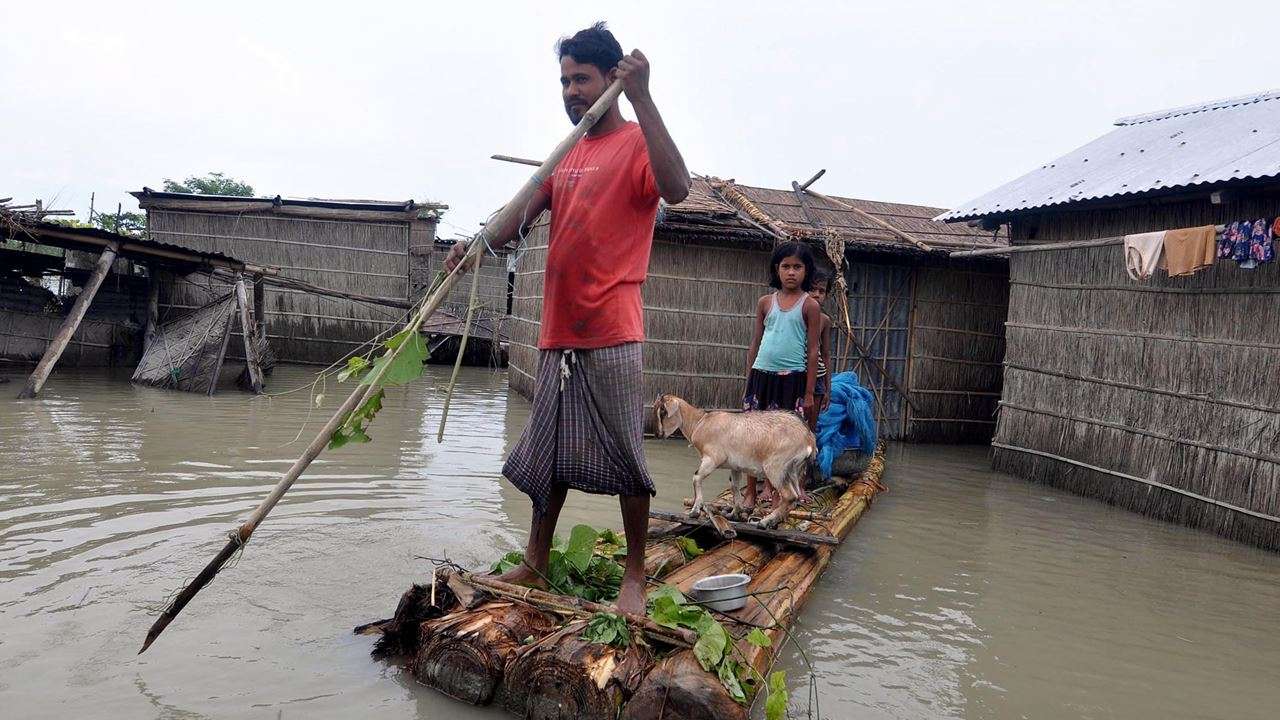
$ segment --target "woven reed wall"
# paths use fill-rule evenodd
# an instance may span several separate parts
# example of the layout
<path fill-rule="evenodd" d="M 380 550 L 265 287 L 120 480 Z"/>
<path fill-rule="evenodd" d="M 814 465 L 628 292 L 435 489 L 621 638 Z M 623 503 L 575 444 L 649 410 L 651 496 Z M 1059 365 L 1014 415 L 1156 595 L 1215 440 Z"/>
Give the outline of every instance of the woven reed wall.
<path fill-rule="evenodd" d="M 112 274 L 105 279 L 59 361 L 57 367 L 131 365 L 141 354 L 142 327 L 145 322 L 145 290 L 137 293 L 135 281 Z M 59 309 L 53 294 L 12 276 L 0 276 L 0 358 L 23 363 L 37 363 L 71 307 L 69 300 Z M 67 280 L 66 289 L 71 292 L 73 284 Z"/>
<path fill-rule="evenodd" d="M 847 277 L 850 324 L 855 336 L 875 362 L 868 360 L 839 332 L 833 332 L 831 354 L 834 374 L 850 370 L 857 374 L 860 384 L 872 390 L 880 400 L 874 406 L 879 436 L 890 439 L 903 439 L 905 430 L 904 403 L 900 393 L 881 371 L 881 366 L 898 385 L 909 390 L 907 380 L 909 334 L 913 274 L 911 266 L 858 261 L 850 258 L 846 273 Z M 824 309 L 835 324 L 840 322 L 837 299 L 828 299 Z"/>
<path fill-rule="evenodd" d="M 907 409 L 907 437 L 918 442 L 987 443 L 993 435 L 1002 384 L 1002 363 L 1005 352 L 1005 321 L 1008 309 L 1009 281 L 1007 270 L 970 270 L 955 268 L 918 267 L 915 271 L 909 383 L 916 410 Z"/>
<path fill-rule="evenodd" d="M 487 254 L 482 263 L 477 291 L 477 298 L 487 312 L 501 316 L 506 314 L 508 281 L 508 252 L 502 251 L 496 257 Z M 444 260 L 452 246 L 452 242 L 434 242 L 426 252 L 415 247 L 411 260 L 412 284 L 415 299 L 421 298 L 443 267 Z M 469 276 L 457 283 L 447 296 L 443 308 L 461 315 L 465 313 L 471 287 Z"/>
<path fill-rule="evenodd" d="M 260 214 L 220 214 L 149 209 L 149 231 L 155 240 L 199 250 L 218 251 L 254 264 L 279 267 L 282 275 L 331 289 L 405 301 L 410 297 L 408 244 L 410 223 L 329 220 Z M 265 297 L 268 340 L 282 362 L 328 363 L 338 359 L 377 334 L 396 325 L 403 310 L 267 286 Z M 202 305 L 225 293 L 227 285 L 202 279 L 198 283 L 180 279 L 161 296 L 162 320 Z M 231 346 L 241 342 L 238 329 Z"/>
<path fill-rule="evenodd" d="M 840 333 L 833 333 L 833 371 L 854 370 L 864 384 L 885 400 L 877 412 L 882 437 L 940 441 L 974 441 L 989 439 L 993 426 L 992 415 L 999 390 L 1003 338 L 961 333 L 959 342 L 941 330 L 911 335 L 912 292 L 930 301 L 954 296 L 965 302 L 993 307 L 968 313 L 929 309 L 919 314 L 937 327 L 996 334 L 1001 328 L 1007 284 L 1004 276 L 860 261 L 850 263 L 849 288 L 851 318 L 855 334 L 901 386 L 911 388 L 917 373 L 928 393 L 922 405 L 927 422 L 909 423 L 901 397 L 871 363 L 859 362 L 857 352 L 845 346 Z M 745 382 L 746 356 L 754 327 L 754 308 L 759 297 L 767 292 L 768 249 L 736 241 L 726 242 L 658 229 L 643 293 L 646 333 L 644 390 L 647 398 L 663 392 L 674 393 L 703 408 L 739 408 Z M 512 318 L 510 325 L 510 386 L 526 397 L 532 397 L 546 253 L 546 228 L 541 224 L 532 230 L 517 264 Z M 835 319 L 839 317 L 835 299 L 829 299 L 824 310 Z M 954 419 L 980 419 L 980 423 L 950 422 Z M 957 394 L 952 391 L 980 392 L 988 395 Z"/>
<path fill-rule="evenodd" d="M 1280 524 L 1215 504 L 1226 503 L 1256 513 L 1280 516 L 1280 350 L 1280 322 L 1276 310 L 1280 295 L 1280 264 L 1270 264 L 1249 272 L 1227 261 L 1187 279 L 1158 275 L 1146 283 L 1132 281 L 1124 273 L 1121 246 L 1013 254 L 1004 395 L 995 442 L 995 467 L 1033 480 L 1049 483 L 1134 510 L 1270 548 L 1280 548 Z M 1084 231 L 1122 229 L 1129 232 L 1222 221 L 1229 216 L 1188 215 L 1175 209 L 1166 220 L 1137 213 L 1059 221 Z M 1183 492 L 1154 487 L 1135 478 L 1154 480 Z"/>

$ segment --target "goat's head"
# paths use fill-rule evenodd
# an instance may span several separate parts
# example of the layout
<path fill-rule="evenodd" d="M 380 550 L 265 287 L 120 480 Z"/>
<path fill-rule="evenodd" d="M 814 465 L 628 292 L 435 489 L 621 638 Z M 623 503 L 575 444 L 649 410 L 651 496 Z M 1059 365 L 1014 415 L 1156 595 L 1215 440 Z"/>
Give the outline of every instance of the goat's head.
<path fill-rule="evenodd" d="M 681 425 L 682 417 L 680 413 L 680 398 L 667 394 L 661 394 L 656 398 L 653 406 L 657 421 L 657 435 L 662 438 L 669 438 Z"/>

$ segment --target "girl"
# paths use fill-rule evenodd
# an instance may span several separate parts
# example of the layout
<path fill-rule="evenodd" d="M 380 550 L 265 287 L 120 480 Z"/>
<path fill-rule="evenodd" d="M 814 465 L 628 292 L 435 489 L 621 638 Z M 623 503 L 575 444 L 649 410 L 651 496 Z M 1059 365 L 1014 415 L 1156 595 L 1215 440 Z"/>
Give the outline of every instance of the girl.
<path fill-rule="evenodd" d="M 748 373 L 743 405 L 745 411 L 770 410 L 786 410 L 796 412 L 813 427 L 816 417 L 814 394 L 822 313 L 817 302 L 807 294 L 811 288 L 816 267 L 808 245 L 789 241 L 776 247 L 770 260 L 770 285 L 776 291 L 758 299 L 755 331 L 748 355 Z M 755 478 L 747 478 L 743 501 L 743 509 L 750 510 L 755 507 L 756 491 Z"/>
<path fill-rule="evenodd" d="M 828 314 L 822 311 L 822 321 L 820 333 L 815 386 L 815 416 L 821 415 L 829 402 L 829 370 L 831 366 L 830 353 L 830 333 L 832 325 L 832 321 Z M 820 269 L 815 275 L 813 287 L 809 294 L 821 307 L 830 291 L 833 277 Z"/>

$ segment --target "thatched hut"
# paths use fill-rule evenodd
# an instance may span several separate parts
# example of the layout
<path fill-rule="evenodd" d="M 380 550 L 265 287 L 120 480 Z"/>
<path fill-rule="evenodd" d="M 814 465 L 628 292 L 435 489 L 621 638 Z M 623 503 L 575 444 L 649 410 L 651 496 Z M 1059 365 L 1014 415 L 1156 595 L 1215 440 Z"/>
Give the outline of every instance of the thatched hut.
<path fill-rule="evenodd" d="M 210 277 L 217 271 L 235 279 L 243 276 L 246 263 L 221 253 L 192 251 L 178 246 L 87 227 L 73 227 L 7 212 L 0 206 L 0 360 L 36 364 L 20 397 L 36 397 L 56 365 L 105 366 L 132 364 L 150 348 L 160 326 L 158 303 L 161 277 Z M 210 367 L 206 390 L 213 393 L 225 352 L 218 352 Z M 216 343 L 220 351 L 225 350 L 225 341 Z"/>
<path fill-rule="evenodd" d="M 355 350 L 382 331 L 396 327 L 408 304 L 420 298 L 433 279 L 447 246 L 436 238 L 437 217 L 447 206 L 436 203 L 236 197 L 156 192 L 145 188 L 133 193 L 148 216 L 148 232 L 153 239 L 198 250 L 223 252 L 277 272 L 282 282 L 268 282 L 265 291 L 266 338 L 281 361 L 328 364 Z M 162 299 L 162 307 L 179 311 L 199 307 L 225 289 L 179 280 Z M 482 272 L 483 297 L 500 319 L 506 309 L 507 272 L 504 259 L 486 264 Z M 470 285 L 455 291 L 431 326 L 444 336 L 456 330 Z M 309 286 L 285 287 L 293 279 Z M 496 326 L 496 322 L 482 322 L 483 327 Z"/>
<path fill-rule="evenodd" d="M 1280 216 L 1280 93 L 1275 92 L 1120 119 L 1113 131 L 941 217 L 946 220 L 1008 226 L 1015 249 L 1010 255 L 1011 287 L 1003 400 L 994 441 L 995 467 L 1147 514 L 1272 548 L 1280 547 L 1280 387 L 1275 380 L 1280 364 L 1280 263 L 1270 262 L 1249 270 L 1226 258 L 1189 277 L 1170 277 L 1159 270 L 1149 281 L 1132 281 L 1124 269 L 1123 235 Z"/>
<path fill-rule="evenodd" d="M 883 437 L 933 441 L 986 441 L 991 435 L 1000 387 L 1003 333 L 1008 287 L 1004 261 L 949 259 L 947 250 L 1001 245 L 1005 241 L 992 233 L 932 221 L 938 210 L 920 206 L 813 196 L 808 193 L 753 187 L 699 176 L 685 202 L 664 209 L 657 223 L 647 282 L 644 287 L 646 393 L 673 392 L 704 408 L 740 408 L 756 300 L 767 291 L 769 250 L 781 237 L 811 241 L 818 257 L 844 259 L 850 327 L 863 353 L 838 332 L 832 355 L 838 370 L 854 369 L 879 398 L 880 429 Z M 516 263 L 510 335 L 510 383 L 521 395 L 531 395 L 542 297 L 542 278 L 547 240 L 546 226 L 539 224 L 527 238 Z M 842 317 L 841 300 L 833 297 L 826 309 L 833 318 Z M 924 251 L 904 239 L 903 233 L 926 243 Z"/>

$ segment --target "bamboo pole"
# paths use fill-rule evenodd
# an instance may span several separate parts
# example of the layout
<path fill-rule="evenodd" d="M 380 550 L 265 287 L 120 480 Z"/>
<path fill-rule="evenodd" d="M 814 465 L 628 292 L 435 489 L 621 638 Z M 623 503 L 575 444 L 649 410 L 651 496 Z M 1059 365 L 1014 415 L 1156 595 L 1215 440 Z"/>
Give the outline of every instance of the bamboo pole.
<path fill-rule="evenodd" d="M 257 354 L 257 349 L 253 340 L 255 335 L 253 322 L 250 317 L 248 301 L 248 295 L 243 276 L 239 276 L 235 283 L 236 302 L 242 330 L 242 337 L 249 381 L 249 389 L 255 394 L 263 394 L 264 381 L 260 363 Z"/>
<path fill-rule="evenodd" d="M 950 257 L 957 258 L 975 257 L 1029 252 L 1052 251 L 1123 244 L 1124 237 L 1115 237 L 1056 243 L 1048 243 L 1028 245 L 1009 246 L 968 250 L 954 251 L 950 253 Z"/>
<path fill-rule="evenodd" d="M 830 514 L 797 509 L 793 509 L 788 513 L 788 518 L 796 520 L 806 520 L 829 521 L 831 518 Z M 730 503 L 717 501 L 715 504 L 708 503 L 706 507 L 707 511 L 714 511 L 720 513 L 728 513 L 733 509 Z M 693 502 L 693 498 L 682 498 L 682 505 L 685 507 L 692 507 Z"/>
<path fill-rule="evenodd" d="M 491 159 L 518 164 L 536 166 L 540 165 L 539 161 L 500 154 L 495 154 L 490 156 Z"/>
<path fill-rule="evenodd" d="M 930 253 L 934 249 L 919 239 L 864 211 L 854 206 L 811 189 L 805 189 L 804 191 L 824 201 L 851 212 L 859 217 L 884 229 L 896 236 L 910 243 L 919 249 Z"/>
<path fill-rule="evenodd" d="M 462 363 L 470 334 L 470 330 L 475 308 L 478 285 L 480 264 L 484 254 L 476 255 L 475 266 L 472 273 L 472 281 L 468 301 L 468 305 L 461 337 L 442 410 L 437 436 L 437 443 L 443 442 L 445 427 L 458 376 Z"/>
<path fill-rule="evenodd" d="M 807 190 L 810 186 L 824 175 L 826 171 L 823 167 L 802 184 L 798 184 L 801 191 Z"/>
<path fill-rule="evenodd" d="M 740 536 L 767 539 L 790 545 L 811 548 L 823 545 L 837 545 L 840 541 L 833 537 L 784 529 L 765 529 L 753 523 L 729 522 L 729 526 Z M 695 518 L 681 513 L 674 513 L 665 511 L 651 510 L 648 516 L 653 519 L 676 522 L 693 527 L 712 527 L 712 522 L 700 517 Z"/>
<path fill-rule="evenodd" d="M 76 299 L 69 313 L 55 334 L 18 398 L 23 399 L 34 398 L 40 391 L 83 319 L 95 295 L 113 264 L 120 246 L 119 242 L 111 242 L 103 250 L 81 293 Z"/>
<path fill-rule="evenodd" d="M 369 396 L 375 393 L 392 361 L 408 343 L 403 343 L 388 351 L 387 359 L 368 381 L 354 390 L 321 429 L 275 487 L 243 524 L 231 532 L 229 542 L 200 573 L 179 593 L 150 628 L 139 655 L 146 650 L 199 591 L 208 584 L 236 551 L 247 542 L 260 523 L 325 447 L 334 433 L 351 413 Z M 558 145 L 509 202 L 499 210 L 494 221 L 485 225 L 469 247 L 461 262 L 441 279 L 435 290 L 429 293 L 405 328 L 410 334 L 418 332 L 423 322 L 441 305 L 468 265 L 490 244 L 492 228 L 505 227 L 520 219 L 534 194 L 560 161 L 616 101 L 622 89 L 619 81 L 614 81 L 567 136 Z"/>
<path fill-rule="evenodd" d="M 464 582 L 496 596 L 524 601 L 540 609 L 589 619 L 595 613 L 604 612 L 618 614 L 653 637 L 676 647 L 692 647 L 698 638 L 694 632 L 683 628 L 670 628 L 659 625 L 647 617 L 623 613 L 613 606 L 605 605 L 578 598 L 512 584 L 487 576 L 462 571 L 459 576 Z"/>

